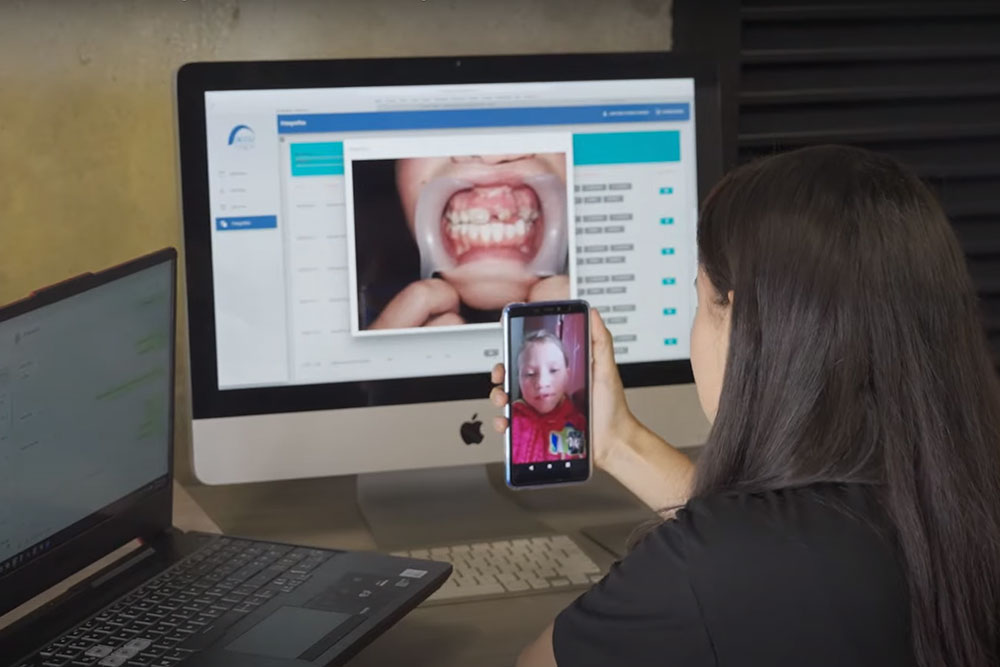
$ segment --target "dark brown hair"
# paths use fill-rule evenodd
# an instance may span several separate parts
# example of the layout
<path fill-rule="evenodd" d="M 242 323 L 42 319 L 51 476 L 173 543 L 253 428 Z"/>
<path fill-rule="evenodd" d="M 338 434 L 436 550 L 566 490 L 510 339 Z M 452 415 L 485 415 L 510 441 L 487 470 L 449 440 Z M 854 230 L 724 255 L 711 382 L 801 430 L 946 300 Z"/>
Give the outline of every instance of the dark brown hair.
<path fill-rule="evenodd" d="M 998 617 L 1000 610 L 1000 390 L 987 348 L 977 300 L 959 245 L 939 204 L 914 173 L 889 157 L 854 148 L 823 145 L 769 157 L 730 172 L 706 200 L 698 227 L 699 260 L 723 304 L 732 290 L 731 337 L 718 414 L 697 467 L 695 498 L 727 490 L 757 491 L 820 482 L 862 482 L 870 484 L 893 524 L 909 587 L 914 650 L 920 666 L 984 667 L 999 664 Z"/>

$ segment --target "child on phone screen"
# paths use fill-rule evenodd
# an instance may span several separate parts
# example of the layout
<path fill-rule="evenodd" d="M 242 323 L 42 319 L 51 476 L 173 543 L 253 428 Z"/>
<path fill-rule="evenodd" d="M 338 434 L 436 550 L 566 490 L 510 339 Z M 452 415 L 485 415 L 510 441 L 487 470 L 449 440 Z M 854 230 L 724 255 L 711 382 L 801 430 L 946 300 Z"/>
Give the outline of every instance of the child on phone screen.
<path fill-rule="evenodd" d="M 548 331 L 540 330 L 527 333 L 516 358 L 517 377 L 521 395 L 511 406 L 511 433 L 512 461 L 517 464 L 564 460 L 583 457 L 586 453 L 586 418 L 577 408 L 567 393 L 570 380 L 570 372 L 568 356 L 560 339 Z"/>

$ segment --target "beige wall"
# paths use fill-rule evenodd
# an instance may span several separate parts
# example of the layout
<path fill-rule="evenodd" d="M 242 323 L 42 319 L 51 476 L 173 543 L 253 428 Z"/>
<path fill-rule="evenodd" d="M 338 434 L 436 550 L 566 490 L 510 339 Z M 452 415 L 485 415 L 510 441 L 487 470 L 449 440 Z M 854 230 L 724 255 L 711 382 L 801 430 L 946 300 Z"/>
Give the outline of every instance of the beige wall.
<path fill-rule="evenodd" d="M 670 0 L 1 0 L 0 5 L 0 303 L 19 297 L 35 287 L 87 270 L 93 270 L 163 246 L 180 244 L 172 99 L 172 74 L 182 62 L 216 60 L 642 50 L 670 47 Z M 179 442 L 182 471 L 186 464 L 187 442 Z M 187 417 L 186 400 L 182 393 L 180 419 Z M 181 388 L 187 382 L 182 363 Z"/>

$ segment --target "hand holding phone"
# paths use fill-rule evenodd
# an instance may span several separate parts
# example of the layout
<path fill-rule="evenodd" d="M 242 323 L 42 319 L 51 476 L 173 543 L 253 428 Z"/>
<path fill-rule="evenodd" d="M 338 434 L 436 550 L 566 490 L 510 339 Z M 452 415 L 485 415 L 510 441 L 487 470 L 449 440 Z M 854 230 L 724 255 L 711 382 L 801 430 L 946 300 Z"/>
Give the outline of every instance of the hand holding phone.
<path fill-rule="evenodd" d="M 590 479 L 592 464 L 590 433 L 590 417 L 591 407 L 589 305 L 578 300 L 509 305 L 503 311 L 503 327 L 505 344 L 505 390 L 509 398 L 506 410 L 508 425 L 505 438 L 507 482 L 512 488 L 580 482 Z"/>

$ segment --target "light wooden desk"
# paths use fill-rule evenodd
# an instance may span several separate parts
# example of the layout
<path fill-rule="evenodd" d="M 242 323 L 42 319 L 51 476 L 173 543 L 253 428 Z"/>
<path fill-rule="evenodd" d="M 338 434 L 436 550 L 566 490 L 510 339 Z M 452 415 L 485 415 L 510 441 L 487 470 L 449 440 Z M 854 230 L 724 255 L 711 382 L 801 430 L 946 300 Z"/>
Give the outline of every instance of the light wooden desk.
<path fill-rule="evenodd" d="M 372 536 L 355 507 L 355 478 L 330 478 L 216 487 L 192 485 L 177 495 L 175 524 L 185 529 L 198 525 L 235 535 L 351 550 L 373 550 Z M 435 667 L 510 666 L 521 648 L 534 638 L 579 592 L 560 592 L 484 601 L 418 607 L 350 662 L 353 667 L 369 667 L 391 665 L 431 665 Z M 559 489 L 509 495 L 555 532 L 572 533 L 587 527 L 615 523 L 638 525 L 654 515 L 608 476 L 598 472 L 589 484 Z M 595 545 L 587 549 L 601 565 L 609 565 L 613 558 Z"/>

